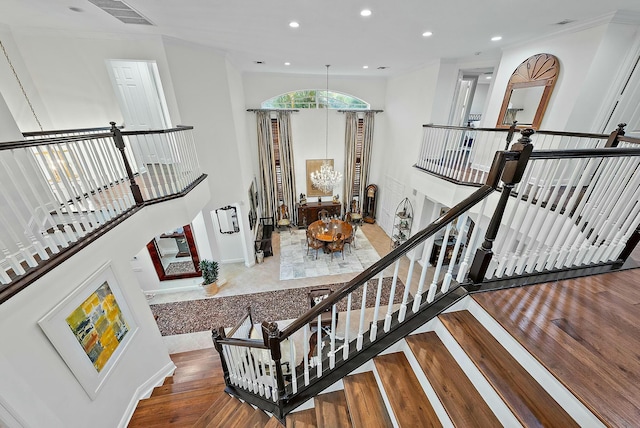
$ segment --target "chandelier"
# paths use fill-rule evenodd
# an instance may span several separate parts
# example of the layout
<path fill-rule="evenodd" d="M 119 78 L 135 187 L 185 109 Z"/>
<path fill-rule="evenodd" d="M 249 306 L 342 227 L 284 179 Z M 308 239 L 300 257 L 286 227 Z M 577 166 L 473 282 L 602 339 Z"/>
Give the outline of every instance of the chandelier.
<path fill-rule="evenodd" d="M 326 111 L 325 147 L 325 158 L 319 170 L 311 173 L 310 176 L 313 186 L 325 193 L 332 192 L 333 188 L 341 181 L 343 175 L 339 172 L 334 170 L 332 165 L 329 163 L 328 154 L 328 134 L 329 112 L 329 69 L 330 65 L 326 65 L 327 70 L 326 73 L 326 86 L 325 99 L 326 103 L 325 107 Z"/>

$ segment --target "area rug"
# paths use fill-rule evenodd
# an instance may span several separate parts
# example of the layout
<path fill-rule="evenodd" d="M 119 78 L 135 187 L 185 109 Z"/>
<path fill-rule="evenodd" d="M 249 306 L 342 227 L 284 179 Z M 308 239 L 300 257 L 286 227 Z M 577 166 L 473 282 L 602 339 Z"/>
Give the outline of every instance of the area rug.
<path fill-rule="evenodd" d="M 195 272 L 193 261 L 182 261 L 180 262 L 171 262 L 165 270 L 165 275 L 174 275 L 178 274 L 191 273 Z"/>
<path fill-rule="evenodd" d="M 285 231 L 280 234 L 280 280 L 296 279 L 356 272 L 360 272 L 380 259 L 379 255 L 365 236 L 361 229 L 357 229 L 355 243 L 350 249 L 345 245 L 344 261 L 340 253 L 335 253 L 331 261 L 331 254 L 325 254 L 320 250 L 316 259 L 315 250 L 307 251 L 306 242 L 306 230 L 294 230 L 290 233 Z"/>
<path fill-rule="evenodd" d="M 336 289 L 345 284 L 338 283 L 329 285 L 279 290 L 259 293 L 150 305 L 152 312 L 156 318 L 162 336 L 199 332 L 221 327 L 232 327 L 246 312 L 246 307 L 251 306 L 254 315 L 253 320 L 256 324 L 266 320 L 271 321 L 294 319 L 305 313 L 310 307 L 308 294 L 311 289 L 324 288 Z M 374 307 L 377 289 L 377 279 L 369 281 L 367 289 L 366 307 Z M 388 305 L 392 281 L 391 277 L 383 279 L 383 283 L 381 295 L 381 306 Z M 398 279 L 393 303 L 401 303 L 405 285 Z M 362 300 L 362 287 L 352 294 L 352 309 L 359 308 Z M 346 300 L 336 307 L 339 312 L 346 312 Z"/>

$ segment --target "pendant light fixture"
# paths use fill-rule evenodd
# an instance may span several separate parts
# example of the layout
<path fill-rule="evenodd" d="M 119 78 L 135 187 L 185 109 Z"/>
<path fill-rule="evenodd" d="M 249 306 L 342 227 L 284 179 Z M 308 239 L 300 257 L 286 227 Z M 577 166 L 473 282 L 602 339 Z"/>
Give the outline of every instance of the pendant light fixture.
<path fill-rule="evenodd" d="M 325 100 L 326 118 L 325 141 L 325 158 L 321 166 L 320 170 L 311 173 L 310 176 L 313 186 L 325 193 L 331 192 L 336 185 L 341 181 L 343 175 L 339 172 L 334 170 L 332 165 L 329 163 L 328 154 L 329 124 L 329 69 L 330 65 L 326 65 L 326 85 Z"/>

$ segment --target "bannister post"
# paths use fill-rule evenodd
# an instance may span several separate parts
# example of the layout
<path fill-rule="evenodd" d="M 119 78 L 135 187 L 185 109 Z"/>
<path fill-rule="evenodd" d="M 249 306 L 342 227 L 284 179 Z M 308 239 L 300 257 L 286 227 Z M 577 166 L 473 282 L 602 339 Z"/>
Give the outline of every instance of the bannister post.
<path fill-rule="evenodd" d="M 619 262 L 616 264 L 620 267 L 624 263 L 634 250 L 640 241 L 640 225 L 630 237 L 627 242 L 625 247 L 618 258 Z"/>
<path fill-rule="evenodd" d="M 283 398 L 285 394 L 285 386 L 281 363 L 280 332 L 277 323 L 264 321 L 262 324 L 262 332 L 265 345 L 269 347 L 272 359 L 275 363 L 277 388 L 278 392 L 278 419 L 282 420 L 284 419 L 283 404 Z"/>
<path fill-rule="evenodd" d="M 502 175 L 503 187 L 500 199 L 497 205 L 486 232 L 484 241 L 481 247 L 477 250 L 469 272 L 469 279 L 475 284 L 482 284 L 493 255 L 492 247 L 500 226 L 508 200 L 515 184 L 519 183 L 523 175 L 533 148 L 530 137 L 534 133 L 533 129 L 528 128 L 521 131 L 522 137 L 511 147 L 511 151 L 515 151 L 520 152 L 518 159 L 506 162 Z"/>
<path fill-rule="evenodd" d="M 512 125 L 511 125 L 507 134 L 505 148 L 504 150 L 509 150 L 509 147 L 511 143 L 516 129 L 517 123 L 517 121 L 513 121 Z"/>
<path fill-rule="evenodd" d="M 123 137 L 121 132 L 116 126 L 116 122 L 110 122 L 111 126 L 111 130 L 114 140 L 116 147 L 120 150 L 123 161 L 130 183 L 130 187 L 135 201 L 137 205 L 141 205 L 143 202 L 143 198 L 139 187 L 135 181 L 135 178 L 125 153 L 125 145 Z"/>
<path fill-rule="evenodd" d="M 222 346 L 219 341 L 225 338 L 224 328 L 220 327 L 220 328 L 212 330 L 212 339 L 216 350 L 219 354 L 225 382 L 226 385 L 231 385 L 231 383 L 227 364 L 224 355 L 223 351 Z"/>
<path fill-rule="evenodd" d="M 618 123 L 618 128 L 611 133 L 605 145 L 605 147 L 617 147 L 619 143 L 619 139 L 618 141 L 619 136 L 624 136 L 625 134 L 624 127 L 628 124 L 624 123 Z"/>

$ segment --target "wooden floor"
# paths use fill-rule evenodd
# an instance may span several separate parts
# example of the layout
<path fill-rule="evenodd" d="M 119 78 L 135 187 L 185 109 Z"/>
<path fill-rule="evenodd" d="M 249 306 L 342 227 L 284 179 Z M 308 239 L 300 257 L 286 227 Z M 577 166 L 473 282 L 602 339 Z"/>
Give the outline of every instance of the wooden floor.
<path fill-rule="evenodd" d="M 640 427 L 640 286 L 640 269 L 633 269 L 614 273 L 478 294 L 473 297 L 513 336 L 590 409 L 610 426 L 621 427 Z"/>

